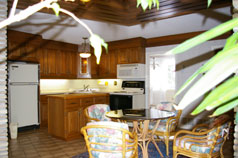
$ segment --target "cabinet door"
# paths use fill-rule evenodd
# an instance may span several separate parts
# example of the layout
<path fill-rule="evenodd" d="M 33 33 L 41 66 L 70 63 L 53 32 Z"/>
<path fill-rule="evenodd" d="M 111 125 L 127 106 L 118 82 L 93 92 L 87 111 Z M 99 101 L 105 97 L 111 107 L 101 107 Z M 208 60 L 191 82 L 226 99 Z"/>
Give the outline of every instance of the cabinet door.
<path fill-rule="evenodd" d="M 90 58 L 92 59 L 90 59 L 91 61 L 91 77 L 94 78 L 98 78 L 98 70 L 99 66 L 96 62 L 96 57 L 93 53 Z"/>
<path fill-rule="evenodd" d="M 116 74 L 117 58 L 118 55 L 113 51 L 108 52 L 110 53 L 103 53 L 101 57 L 101 60 L 99 66 L 99 78 L 116 78 Z"/>
<path fill-rule="evenodd" d="M 65 52 L 65 60 L 66 66 L 65 64 L 66 68 L 66 74 L 68 77 L 69 78 L 77 78 L 77 53 L 68 51 L 69 52 Z"/>
<path fill-rule="evenodd" d="M 48 125 L 48 97 L 45 95 L 41 95 L 40 98 L 40 126 L 43 127 L 47 127 Z"/>
<path fill-rule="evenodd" d="M 106 54 L 104 51 L 101 56 L 99 67 L 99 77 L 102 78 L 107 78 L 110 72 L 110 68 L 109 64 L 110 66 L 110 61 L 109 54 Z"/>
<path fill-rule="evenodd" d="M 94 104 L 94 98 L 92 97 L 88 97 L 90 98 L 83 98 L 81 99 L 81 103 L 80 104 L 82 108 L 86 108 L 84 107 L 92 105 Z"/>
<path fill-rule="evenodd" d="M 79 123 L 79 127 L 80 129 L 85 126 L 87 122 L 86 118 L 84 114 L 84 109 L 82 106 L 79 111 L 79 118 L 80 122 Z"/>
<path fill-rule="evenodd" d="M 115 52 L 113 51 L 109 53 L 109 62 L 108 60 L 109 64 L 109 69 L 110 67 L 109 73 L 109 77 L 112 78 L 117 78 L 117 66 L 118 60 L 117 62 L 118 58 L 118 54 Z"/>
<path fill-rule="evenodd" d="M 60 77 L 61 76 L 67 76 L 67 73 L 66 68 L 68 63 L 66 63 L 66 53 L 62 51 L 58 50 L 57 52 L 56 59 L 57 63 L 56 61 L 56 75 Z"/>
<path fill-rule="evenodd" d="M 38 51 L 38 56 L 39 60 L 38 58 L 40 65 L 40 74 L 41 78 L 47 76 L 48 70 L 47 72 L 48 66 L 47 62 L 48 64 L 47 51 L 44 49 L 40 49 L 42 50 Z"/>
<path fill-rule="evenodd" d="M 26 44 L 25 47 L 25 52 L 22 52 L 21 57 L 22 55 L 22 60 L 24 61 L 28 61 L 37 62 L 38 60 L 37 55 L 40 48 L 36 46 L 28 44 Z"/>
<path fill-rule="evenodd" d="M 21 52 L 24 52 L 25 50 L 25 46 L 20 44 L 20 43 L 13 42 L 9 42 L 8 45 L 8 59 L 11 60 L 20 60 L 21 56 Z"/>
<path fill-rule="evenodd" d="M 120 49 L 116 50 L 116 51 L 118 55 L 118 64 L 128 64 L 129 63 L 128 54 L 130 54 L 131 53 L 129 49 L 127 48 L 123 48 L 125 49 Z"/>
<path fill-rule="evenodd" d="M 94 97 L 94 104 L 109 104 L 109 97 L 105 96 L 106 97 Z"/>
<path fill-rule="evenodd" d="M 53 49 L 47 49 L 47 60 L 48 58 L 47 63 L 47 72 L 49 73 L 46 73 L 50 76 L 55 76 L 56 74 L 56 61 L 57 63 L 56 59 L 56 55 L 57 51 Z"/>
<path fill-rule="evenodd" d="M 68 109 L 66 113 L 66 126 L 67 126 L 66 130 L 67 139 L 70 139 L 70 137 L 74 137 L 80 135 L 80 122 L 79 124 L 80 118 L 80 112 L 78 108 L 74 108 L 76 109 Z"/>
<path fill-rule="evenodd" d="M 38 49 L 37 47 L 33 45 L 33 46 L 29 44 L 22 43 L 12 42 L 9 41 L 8 46 L 8 60 L 12 60 L 25 61 L 31 61 L 36 62 L 38 61 L 37 54 Z"/>
<path fill-rule="evenodd" d="M 139 47 L 135 47 L 133 48 L 129 48 L 128 52 L 130 52 L 127 54 L 128 62 L 129 63 L 145 63 L 145 48 Z"/>

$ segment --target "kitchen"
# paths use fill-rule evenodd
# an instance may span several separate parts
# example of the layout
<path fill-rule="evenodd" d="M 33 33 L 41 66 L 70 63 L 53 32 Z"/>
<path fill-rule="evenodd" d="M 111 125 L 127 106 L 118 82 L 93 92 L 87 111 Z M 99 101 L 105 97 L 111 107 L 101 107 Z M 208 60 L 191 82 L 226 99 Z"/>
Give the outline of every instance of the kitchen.
<path fill-rule="evenodd" d="M 41 79 L 40 84 L 41 94 L 46 94 L 58 92 L 71 92 L 71 90 L 83 89 L 83 85 L 90 85 L 90 89 L 99 89 L 106 92 L 109 92 L 117 90 L 121 90 L 122 81 L 116 79 L 117 68 L 116 67 L 117 64 L 122 64 L 147 63 L 145 62 L 147 54 L 145 43 L 145 39 L 140 37 L 131 39 L 123 38 L 128 40 L 111 42 L 111 49 L 109 41 L 109 54 L 105 54 L 105 52 L 102 54 L 101 63 L 99 66 L 95 64 L 95 58 L 93 55 L 91 58 L 91 71 L 92 79 L 77 79 L 78 74 L 79 70 L 77 70 L 78 66 L 78 60 L 75 52 L 77 52 L 77 45 L 73 44 L 58 42 L 53 41 L 44 39 L 39 35 L 35 35 L 19 32 L 14 32 L 12 36 L 13 42 L 9 42 L 9 50 L 15 46 L 21 45 L 20 49 L 16 49 L 11 53 L 9 55 L 10 60 L 14 60 L 32 62 L 40 62 L 40 73 Z M 21 40 L 26 41 L 34 35 L 34 40 L 29 40 L 31 41 L 21 43 Z M 10 30 L 8 34 L 9 41 L 11 40 L 11 35 Z M 215 43 L 215 46 L 223 44 Z M 135 52 L 136 55 L 133 54 L 129 52 Z M 116 42 L 120 44 L 119 48 Z M 107 79 L 102 81 L 98 79 Z M 147 94 L 148 90 L 147 88 L 145 94 Z M 26 39 L 22 38 L 26 36 Z M 51 79 L 57 79 L 56 81 Z M 55 82 L 57 84 L 54 86 Z M 20 34 L 18 37 L 18 33 Z M 21 29 L 18 30 L 22 31 Z"/>

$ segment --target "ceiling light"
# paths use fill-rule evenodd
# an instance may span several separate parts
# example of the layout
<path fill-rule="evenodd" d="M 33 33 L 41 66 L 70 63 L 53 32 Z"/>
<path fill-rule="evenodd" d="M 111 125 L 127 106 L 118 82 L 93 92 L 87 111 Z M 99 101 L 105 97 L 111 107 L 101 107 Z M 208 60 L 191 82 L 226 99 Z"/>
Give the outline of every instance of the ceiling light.
<path fill-rule="evenodd" d="M 78 51 L 81 58 L 89 58 L 91 56 L 90 49 L 90 44 L 85 41 L 89 38 L 86 37 L 83 37 L 84 41 L 84 44 L 83 42 L 80 46 L 79 44 Z"/>

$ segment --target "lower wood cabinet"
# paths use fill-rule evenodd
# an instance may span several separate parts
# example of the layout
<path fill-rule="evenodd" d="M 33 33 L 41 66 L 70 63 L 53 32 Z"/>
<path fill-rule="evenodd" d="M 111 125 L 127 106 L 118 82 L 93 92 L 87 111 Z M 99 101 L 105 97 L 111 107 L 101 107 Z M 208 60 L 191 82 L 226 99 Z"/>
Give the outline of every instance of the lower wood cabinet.
<path fill-rule="evenodd" d="M 47 95 L 40 95 L 40 126 L 43 127 L 47 127 L 48 125 L 48 99 Z"/>
<path fill-rule="evenodd" d="M 103 93 L 99 93 L 101 94 L 81 95 L 56 95 L 48 96 L 48 117 L 49 115 L 48 122 L 48 132 L 53 136 L 66 140 L 71 140 L 76 139 L 82 137 L 80 130 L 82 127 L 86 125 L 86 119 L 83 112 L 84 108 L 93 104 L 109 104 L 109 94 Z"/>

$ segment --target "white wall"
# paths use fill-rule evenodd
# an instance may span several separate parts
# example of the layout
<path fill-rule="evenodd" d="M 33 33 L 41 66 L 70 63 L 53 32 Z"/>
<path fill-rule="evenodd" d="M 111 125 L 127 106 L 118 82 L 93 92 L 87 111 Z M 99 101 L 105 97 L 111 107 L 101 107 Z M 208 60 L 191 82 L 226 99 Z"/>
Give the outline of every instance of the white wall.
<path fill-rule="evenodd" d="M 121 89 L 122 80 L 118 79 L 100 79 L 102 80 L 88 79 L 69 80 L 57 79 L 41 79 L 40 82 L 40 88 L 41 94 L 46 93 L 53 93 L 64 92 L 68 92 L 79 89 L 83 89 L 84 84 L 85 85 L 89 85 L 89 89 L 99 90 L 105 92 L 118 90 L 122 90 Z M 116 81 L 117 85 L 113 85 Z"/>
<path fill-rule="evenodd" d="M 197 57 L 203 54 L 205 54 L 215 49 L 216 48 L 220 48 L 224 46 L 225 42 L 225 40 L 212 40 L 214 41 L 209 41 L 200 45 L 189 50 L 185 53 L 181 54 L 175 56 L 176 60 L 176 64 L 178 64 L 192 58 Z M 176 86 L 176 91 L 179 89 L 189 76 L 190 76 L 206 61 L 198 63 L 197 63 L 187 67 L 178 71 L 176 71 L 176 80 L 175 78 Z M 149 56 L 152 55 L 159 54 L 163 54 L 167 51 L 175 47 L 177 45 L 170 45 L 168 46 L 155 47 L 147 48 L 146 51 L 146 61 L 147 73 L 148 71 L 148 64 Z M 191 118 L 190 113 L 198 104 L 201 100 L 203 98 L 200 98 L 195 101 L 188 107 L 184 109 L 182 114 L 182 118 Z M 189 119 L 193 122 L 186 121 L 185 119 L 186 125 L 182 126 L 182 127 L 186 128 L 190 128 L 206 115 L 208 115 L 208 112 L 204 112 L 195 117 L 195 119 Z M 175 102 L 178 104 L 181 99 L 186 91 L 182 93 L 177 97 Z M 148 102 L 148 96 L 147 98 L 147 104 Z M 147 90 L 148 92 L 148 87 Z"/>

